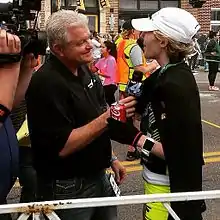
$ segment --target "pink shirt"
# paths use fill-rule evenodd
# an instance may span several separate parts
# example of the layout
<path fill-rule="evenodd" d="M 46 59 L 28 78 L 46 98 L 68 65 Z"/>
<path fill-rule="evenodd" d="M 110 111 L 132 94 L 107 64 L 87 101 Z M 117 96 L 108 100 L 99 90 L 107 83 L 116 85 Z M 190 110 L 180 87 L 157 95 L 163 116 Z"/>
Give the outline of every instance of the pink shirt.
<path fill-rule="evenodd" d="M 103 58 L 99 59 L 97 63 L 96 62 L 95 67 L 99 69 L 99 71 L 104 75 L 109 77 L 105 77 L 104 84 L 102 85 L 106 86 L 104 85 L 116 84 L 116 78 L 117 66 L 115 58 L 113 56 L 109 55 L 107 58 Z"/>

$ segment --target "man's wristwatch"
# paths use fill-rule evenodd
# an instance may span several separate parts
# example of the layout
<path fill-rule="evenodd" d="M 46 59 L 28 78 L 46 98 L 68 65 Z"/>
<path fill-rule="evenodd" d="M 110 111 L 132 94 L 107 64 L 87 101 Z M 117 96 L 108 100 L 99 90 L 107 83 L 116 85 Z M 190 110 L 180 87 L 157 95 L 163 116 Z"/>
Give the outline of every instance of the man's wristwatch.
<path fill-rule="evenodd" d="M 147 137 L 142 148 L 142 152 L 147 156 L 149 156 L 150 152 L 155 144 L 155 143 L 154 139 Z"/>
<path fill-rule="evenodd" d="M 112 155 L 112 157 L 110 161 L 112 163 L 117 160 L 119 159 L 114 155 Z"/>

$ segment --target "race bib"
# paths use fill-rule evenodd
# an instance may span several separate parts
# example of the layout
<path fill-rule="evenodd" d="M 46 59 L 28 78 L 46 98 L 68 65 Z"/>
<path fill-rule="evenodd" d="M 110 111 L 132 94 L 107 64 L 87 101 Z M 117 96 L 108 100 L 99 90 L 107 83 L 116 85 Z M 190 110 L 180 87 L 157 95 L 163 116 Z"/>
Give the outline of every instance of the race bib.
<path fill-rule="evenodd" d="M 110 183 L 114 192 L 117 197 L 121 195 L 119 194 L 121 194 L 120 189 L 115 181 L 115 180 L 112 174 L 110 174 Z"/>

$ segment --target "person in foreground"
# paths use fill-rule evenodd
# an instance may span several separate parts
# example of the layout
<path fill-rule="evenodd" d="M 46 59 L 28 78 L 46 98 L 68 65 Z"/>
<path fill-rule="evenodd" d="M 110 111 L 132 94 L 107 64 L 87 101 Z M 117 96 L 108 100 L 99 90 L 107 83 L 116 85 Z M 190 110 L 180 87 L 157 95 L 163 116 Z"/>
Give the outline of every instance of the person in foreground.
<path fill-rule="evenodd" d="M 36 65 L 36 60 L 33 54 L 28 54 L 22 57 L 21 54 L 21 43 L 19 37 L 11 34 L 0 28 L 0 52 L 1 56 L 0 63 L 0 178 L 0 204 L 4 204 L 7 203 L 6 199 L 8 194 L 13 186 L 18 175 L 18 147 L 15 130 L 11 121 L 10 116 L 13 109 L 16 108 L 24 97 L 27 88 L 32 75 L 33 70 Z M 10 220 L 11 218 L 10 214 L 2 214 L 0 217 L 1 220 Z M 8 59 L 8 55 L 13 55 L 14 59 L 13 62 L 4 62 Z"/>
<path fill-rule="evenodd" d="M 182 9 L 176 8 L 164 8 L 152 15 L 152 20 L 145 18 L 132 20 L 132 24 L 135 29 L 142 32 L 142 37 L 144 38 L 145 54 L 146 58 L 155 59 L 161 67 L 148 78 L 144 81 L 142 96 L 138 99 L 137 110 L 142 116 L 141 125 L 141 133 L 136 129 L 136 136 L 134 146 L 138 147 L 143 145 L 142 154 L 144 189 L 146 194 L 160 193 L 198 191 L 202 189 L 203 146 L 200 101 L 198 88 L 190 68 L 185 62 L 185 58 L 191 51 L 193 38 L 200 28 L 200 26 L 194 17 L 189 13 Z M 184 202 L 172 202 L 171 206 L 181 220 L 201 220 L 205 205 L 204 201 L 186 201 Z M 160 220 L 172 219 L 165 207 L 160 203 L 150 203 L 144 205 L 143 215 L 143 219 Z M 126 132 L 128 136 L 135 136 L 135 128 L 128 124 L 123 124 L 110 119 L 109 122 L 109 127 L 116 127 L 122 131 Z M 162 142 L 163 156 L 152 151 L 155 141 Z M 118 141 L 123 142 L 121 133 Z M 128 144 L 124 139 L 124 143 Z"/>

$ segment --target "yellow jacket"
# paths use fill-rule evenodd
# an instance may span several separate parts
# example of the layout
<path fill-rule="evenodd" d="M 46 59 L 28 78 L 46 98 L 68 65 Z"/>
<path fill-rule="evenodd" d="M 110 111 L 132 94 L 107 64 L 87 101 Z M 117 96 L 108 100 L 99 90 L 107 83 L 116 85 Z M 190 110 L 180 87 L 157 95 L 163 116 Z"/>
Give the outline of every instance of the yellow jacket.
<path fill-rule="evenodd" d="M 29 133 L 27 119 L 28 118 L 26 118 L 21 127 L 18 131 L 16 135 L 17 135 L 18 143 L 19 141 L 19 146 L 25 146 L 30 147 L 30 145 L 31 141 L 30 143 Z"/>

